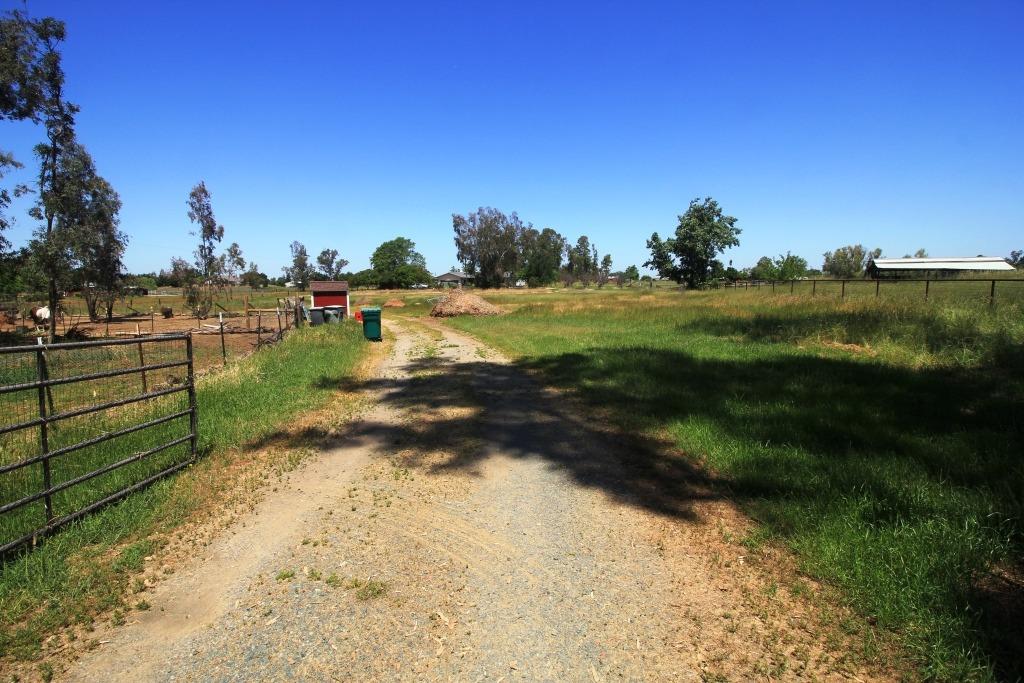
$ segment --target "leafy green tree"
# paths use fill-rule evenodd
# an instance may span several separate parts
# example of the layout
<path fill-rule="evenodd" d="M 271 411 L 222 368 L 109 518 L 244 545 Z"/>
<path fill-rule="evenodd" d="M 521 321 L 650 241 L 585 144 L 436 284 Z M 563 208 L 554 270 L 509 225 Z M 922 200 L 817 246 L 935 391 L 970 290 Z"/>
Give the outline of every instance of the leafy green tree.
<path fill-rule="evenodd" d="M 774 262 L 775 274 L 774 278 L 782 280 L 792 280 L 806 276 L 808 265 L 806 259 L 788 252 L 784 255 L 779 255 Z"/>
<path fill-rule="evenodd" d="M 243 270 L 244 271 L 246 264 L 246 260 L 243 255 L 240 247 L 237 242 L 233 242 L 220 257 L 220 271 L 227 280 L 230 286 Z"/>
<path fill-rule="evenodd" d="M 834 251 L 825 252 L 822 272 L 838 279 L 852 278 L 863 274 L 866 266 L 870 261 L 881 256 L 881 249 L 867 250 L 863 245 L 857 244 L 839 248 Z"/>
<path fill-rule="evenodd" d="M 677 282 L 682 280 L 682 272 L 675 260 L 673 252 L 673 240 L 662 240 L 656 231 L 647 242 L 647 247 L 651 253 L 651 258 L 642 265 L 656 271 L 661 278 L 667 278 Z"/>
<path fill-rule="evenodd" d="M 258 265 L 254 262 L 250 262 L 247 271 L 240 276 L 240 282 L 245 285 L 253 289 L 265 287 L 270 283 L 269 277 L 264 273 L 260 271 Z"/>
<path fill-rule="evenodd" d="M 104 179 L 97 176 L 90 180 L 77 248 L 82 289 L 90 319 L 94 321 L 99 319 L 99 305 L 103 305 L 106 320 L 111 320 L 115 301 L 122 294 L 123 266 L 122 259 L 129 237 L 118 229 L 121 203 L 118 195 Z"/>
<path fill-rule="evenodd" d="M 520 269 L 518 275 L 522 279 L 526 280 L 530 287 L 551 283 L 557 280 L 562 263 L 562 255 L 566 248 L 566 239 L 550 227 L 539 231 L 529 227 L 524 229 L 520 239 L 521 247 Z"/>
<path fill-rule="evenodd" d="M 586 235 L 581 235 L 574 246 L 567 247 L 567 270 L 573 280 L 588 285 L 597 275 L 599 265 L 597 259 L 597 251 Z"/>
<path fill-rule="evenodd" d="M 73 124 L 74 106 L 64 101 L 61 93 L 63 81 L 60 56 L 57 46 L 65 39 L 64 23 L 53 18 L 31 19 L 22 11 L 14 10 L 0 15 L 0 120 L 29 120 L 37 123 L 46 119 L 49 132 L 64 142 L 73 134 L 69 125 L 66 131 L 58 133 L 58 124 Z M 11 188 L 0 186 L 0 255 L 4 255 L 11 246 L 2 233 L 11 225 L 12 220 L 6 213 L 13 198 L 27 193 L 29 188 L 21 183 Z M 6 170 L 22 168 L 22 164 L 8 152 L 0 149 L 0 181 Z M 68 118 L 57 121 L 60 113 L 66 114 Z M 51 168 L 56 167 L 56 161 L 51 158 Z"/>
<path fill-rule="evenodd" d="M 765 256 L 760 258 L 751 270 L 751 278 L 757 280 L 773 280 L 778 278 L 775 262 L 769 257 Z"/>
<path fill-rule="evenodd" d="M 196 317 L 205 318 L 211 310 L 216 292 L 223 284 L 222 260 L 216 255 L 217 245 L 222 241 L 224 234 L 224 227 L 217 222 L 212 207 L 211 196 L 204 181 L 200 181 L 190 192 L 187 202 L 187 215 L 191 223 L 196 224 L 198 230 L 189 234 L 199 237 L 199 242 L 194 252 L 194 270 L 187 272 L 179 269 L 179 273 L 183 278 L 187 275 L 195 275 L 182 280 L 183 292 L 187 306 Z"/>
<path fill-rule="evenodd" d="M 119 296 L 123 254 L 128 237 L 118 229 L 118 214 L 121 204 L 119 197 L 107 181 L 97 174 L 92 158 L 81 144 L 71 141 L 62 145 L 55 169 L 50 169 L 45 161 L 42 165 L 39 200 L 29 213 L 40 222 L 29 245 L 30 267 L 45 280 L 52 314 L 49 335 L 55 337 L 55 322 L 59 290 L 82 287 L 90 317 L 95 320 L 99 318 L 97 305 L 104 301 L 108 317 L 112 312 L 114 300 Z M 48 145 L 44 144 L 37 149 L 41 156 L 49 153 Z"/>
<path fill-rule="evenodd" d="M 376 270 L 370 268 L 350 274 L 344 278 L 348 280 L 350 287 L 355 288 L 371 288 L 378 287 L 380 283 L 380 278 Z"/>
<path fill-rule="evenodd" d="M 608 281 L 610 277 L 612 266 L 612 258 L 608 253 L 602 258 L 598 272 L 598 279 L 599 287 L 603 287 Z"/>
<path fill-rule="evenodd" d="M 338 250 L 332 249 L 323 249 L 317 257 L 317 262 L 319 266 L 321 274 L 328 280 L 338 280 L 344 268 L 350 263 L 343 258 L 339 258 L 339 254 Z"/>
<path fill-rule="evenodd" d="M 452 218 L 458 259 L 467 274 L 474 277 L 475 284 L 483 288 L 498 287 L 506 282 L 507 274 L 516 273 L 520 264 L 520 249 L 522 236 L 525 230 L 532 229 L 532 225 L 524 225 L 515 212 L 507 215 L 492 207 L 480 207 L 477 211 L 466 215 L 453 214 Z"/>
<path fill-rule="evenodd" d="M 631 265 L 622 272 L 624 282 L 621 284 L 632 284 L 640 279 L 639 271 L 636 265 Z"/>
<path fill-rule="evenodd" d="M 31 25 L 30 31 L 34 45 L 34 62 L 23 71 L 28 74 L 24 90 L 18 85 L 18 93 L 23 96 L 23 106 L 30 107 L 32 120 L 42 122 L 47 140 L 35 146 L 34 151 L 40 162 L 37 201 L 29 214 L 41 223 L 34 232 L 32 243 L 33 266 L 38 274 L 46 280 L 47 298 L 51 313 L 48 332 L 48 342 L 55 339 L 60 283 L 69 280 L 74 261 L 74 248 L 83 213 L 87 181 L 93 162 L 75 139 L 74 126 L 78 107 L 64 98 L 64 75 L 58 46 L 65 38 L 64 23 L 46 17 Z M 5 79 L 4 92 L 11 92 Z"/>
<path fill-rule="evenodd" d="M 727 248 L 739 245 L 740 229 L 736 227 L 736 218 L 724 214 L 718 203 L 709 196 L 702 200 L 698 198 L 691 201 L 686 212 L 678 217 L 679 221 L 673 239 L 660 243 L 655 232 L 648 244 L 652 251 L 652 260 L 645 264 L 655 268 L 662 277 L 668 277 L 680 283 L 685 282 L 690 289 L 703 286 L 712 275 L 713 263 L 716 256 Z M 669 253 L 675 258 L 665 259 Z"/>
<path fill-rule="evenodd" d="M 1007 260 L 1010 264 L 1019 269 L 1024 267 L 1024 250 L 1012 250 Z"/>
<path fill-rule="evenodd" d="M 378 278 L 378 286 L 382 288 L 405 288 L 415 284 L 428 282 L 433 278 L 426 269 L 426 263 L 424 257 L 415 250 L 415 242 L 403 237 L 398 237 L 380 245 L 374 252 L 370 260 L 372 268 Z"/>
<path fill-rule="evenodd" d="M 300 291 L 305 291 L 315 271 L 310 263 L 307 249 L 303 244 L 297 241 L 293 241 L 290 246 L 292 261 L 291 266 L 282 269 L 294 284 L 295 283 Z"/>

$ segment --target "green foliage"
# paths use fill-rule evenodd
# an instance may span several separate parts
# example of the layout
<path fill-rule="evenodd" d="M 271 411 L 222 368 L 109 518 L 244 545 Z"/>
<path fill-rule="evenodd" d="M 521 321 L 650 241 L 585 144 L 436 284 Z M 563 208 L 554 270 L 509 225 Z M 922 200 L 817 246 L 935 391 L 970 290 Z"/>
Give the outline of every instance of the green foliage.
<path fill-rule="evenodd" d="M 268 286 L 270 283 L 268 276 L 260 271 L 258 265 L 254 262 L 250 262 L 248 270 L 240 277 L 241 283 L 252 288 L 260 288 Z"/>
<path fill-rule="evenodd" d="M 498 287 L 506 282 L 506 273 L 514 275 L 520 264 L 520 241 L 525 230 L 532 229 L 532 225 L 524 225 L 515 212 L 507 216 L 500 211 L 490 207 L 480 207 L 477 211 L 466 215 L 453 214 L 452 218 L 458 259 L 467 274 L 474 277 L 475 284 L 481 288 Z"/>
<path fill-rule="evenodd" d="M 217 244 L 222 241 L 224 234 L 224 227 L 217 223 L 212 207 L 211 196 L 204 181 L 200 181 L 190 192 L 187 203 L 188 209 L 187 215 L 190 221 L 198 226 L 199 243 L 194 253 L 196 270 L 202 280 L 210 282 L 218 280 L 221 275 L 221 262 L 215 253 Z"/>
<path fill-rule="evenodd" d="M 587 235 L 581 235 L 575 245 L 567 248 L 567 262 L 566 269 L 572 280 L 588 284 L 597 277 L 599 266 L 596 247 L 592 245 Z"/>
<path fill-rule="evenodd" d="M 866 250 L 863 245 L 857 244 L 839 248 L 834 251 L 825 252 L 822 272 L 838 279 L 844 279 L 857 277 L 863 274 L 868 263 L 872 260 L 881 256 L 881 249 L 875 249 L 871 251 Z"/>
<path fill-rule="evenodd" d="M 211 196 L 204 181 L 200 181 L 190 192 L 187 202 L 189 220 L 198 226 L 199 243 L 194 253 L 194 266 L 190 267 L 183 259 L 172 259 L 172 272 L 183 288 L 187 306 L 196 317 L 205 318 L 212 308 L 214 298 L 222 283 L 222 260 L 216 256 L 216 246 L 222 241 L 224 234 L 224 227 L 217 223 L 212 207 Z"/>
<path fill-rule="evenodd" d="M 291 266 L 283 269 L 292 282 L 296 284 L 300 291 L 304 291 L 307 287 L 310 280 L 315 272 L 309 261 L 309 256 L 305 246 L 301 243 L 297 241 L 293 241 L 290 246 L 292 261 Z"/>
<path fill-rule="evenodd" d="M 780 255 L 774 260 L 766 256 L 759 259 L 756 265 L 750 269 L 750 278 L 758 280 L 791 280 L 803 277 L 807 274 L 807 261 L 801 257 L 788 252 L 784 255 Z"/>
<path fill-rule="evenodd" d="M 539 231 L 529 226 L 524 230 L 520 240 L 521 250 L 520 267 L 518 273 L 518 277 L 527 281 L 529 286 L 535 286 L 549 284 L 556 281 L 562 264 L 562 257 L 567 245 L 565 238 L 550 227 Z"/>
<path fill-rule="evenodd" d="M 724 214 L 718 202 L 707 196 L 704 200 L 696 199 L 692 200 L 686 212 L 678 217 L 679 221 L 674 237 L 663 241 L 656 232 L 646 243 L 652 257 L 643 265 L 657 271 L 660 277 L 668 278 L 680 283 L 685 282 L 689 288 L 700 288 L 719 271 L 722 277 L 725 272 L 715 257 L 727 248 L 739 245 L 740 229 L 736 227 L 736 218 Z"/>
<path fill-rule="evenodd" d="M 775 271 L 775 278 L 782 280 L 791 280 L 807 276 L 808 264 L 806 259 L 787 252 L 785 256 L 781 255 L 774 261 Z"/>
<path fill-rule="evenodd" d="M 776 268 L 775 263 L 770 257 L 764 256 L 759 259 L 755 265 L 750 270 L 750 278 L 757 280 L 771 280 L 778 279 L 778 272 Z"/>
<path fill-rule="evenodd" d="M 343 269 L 349 264 L 348 260 L 339 257 L 339 252 L 335 249 L 323 249 L 317 257 L 317 262 L 320 268 L 320 272 L 325 279 L 330 280 L 339 280 Z"/>
<path fill-rule="evenodd" d="M 370 259 L 372 267 L 381 288 L 406 288 L 418 283 L 425 283 L 431 281 L 432 277 L 426 269 L 425 258 L 415 250 L 415 242 L 403 237 L 398 237 L 380 245 L 374 252 Z"/>
<path fill-rule="evenodd" d="M 624 284 L 629 284 L 638 281 L 640 277 L 639 271 L 636 265 L 631 265 L 627 267 L 623 273 Z"/>

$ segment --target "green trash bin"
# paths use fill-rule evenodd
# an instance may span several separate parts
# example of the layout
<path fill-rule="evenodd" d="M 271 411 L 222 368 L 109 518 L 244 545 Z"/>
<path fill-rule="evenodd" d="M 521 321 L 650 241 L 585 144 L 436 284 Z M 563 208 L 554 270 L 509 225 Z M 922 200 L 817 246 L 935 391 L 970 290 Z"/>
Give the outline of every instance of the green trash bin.
<path fill-rule="evenodd" d="M 381 316 L 381 310 L 378 306 L 371 308 L 362 308 L 361 310 L 363 321 L 363 327 L 364 337 L 369 340 L 379 341 L 382 339 Z"/>

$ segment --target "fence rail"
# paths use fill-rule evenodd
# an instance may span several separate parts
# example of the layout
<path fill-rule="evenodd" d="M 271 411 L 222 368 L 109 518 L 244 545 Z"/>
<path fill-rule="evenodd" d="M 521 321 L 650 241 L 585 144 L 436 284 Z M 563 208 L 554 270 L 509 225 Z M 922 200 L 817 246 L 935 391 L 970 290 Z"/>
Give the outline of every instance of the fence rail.
<path fill-rule="evenodd" d="M 765 288 L 775 292 L 779 289 L 794 294 L 798 285 L 803 291 L 809 284 L 812 296 L 819 294 L 819 283 L 823 286 L 838 287 L 840 300 L 848 297 L 847 285 L 863 287 L 873 285 L 874 297 L 881 298 L 883 285 L 886 289 L 912 283 L 925 283 L 918 295 L 928 302 L 932 295 L 932 285 L 953 286 L 973 286 L 976 291 L 979 283 L 987 286 L 981 295 L 991 307 L 996 304 L 997 283 L 1016 283 L 1024 294 L 1024 279 L 1020 278 L 899 278 L 885 279 L 848 278 L 842 279 L 760 280 L 724 283 L 717 283 L 715 288 L 730 288 L 748 290 Z"/>
<path fill-rule="evenodd" d="M 191 464 L 196 459 L 198 431 L 192 339 L 188 333 L 133 338 L 0 348 L 0 557 L 39 540 L 55 530 Z"/>

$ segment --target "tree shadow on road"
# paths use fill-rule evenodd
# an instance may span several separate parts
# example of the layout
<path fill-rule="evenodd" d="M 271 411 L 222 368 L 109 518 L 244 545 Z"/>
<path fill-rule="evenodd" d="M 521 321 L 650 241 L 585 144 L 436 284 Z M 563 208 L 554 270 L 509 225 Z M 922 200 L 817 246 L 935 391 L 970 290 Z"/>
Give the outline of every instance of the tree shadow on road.
<path fill-rule="evenodd" d="M 972 583 L 993 556 L 1020 567 L 1020 526 L 1024 472 L 1015 444 L 1021 443 L 1021 396 L 992 380 L 992 373 L 905 369 L 848 358 L 797 354 L 737 359 L 699 358 L 682 351 L 638 347 L 622 349 L 595 348 L 510 364 L 485 361 L 454 363 L 435 356 L 407 364 L 408 378 L 337 382 L 324 378 L 315 388 L 368 392 L 407 417 L 403 422 L 365 420 L 344 438 L 376 445 L 382 453 L 400 453 L 425 473 L 474 472 L 493 455 L 541 459 L 579 485 L 601 491 L 623 503 L 686 521 L 700 521 L 698 502 L 734 497 L 782 537 L 825 538 L 825 524 L 845 524 L 833 565 L 818 567 L 827 575 L 843 571 L 844 553 L 861 553 L 859 573 L 841 579 L 853 590 L 890 575 L 893 562 L 911 563 L 891 605 L 876 595 L 863 598 L 867 613 L 879 615 L 879 623 L 898 628 L 928 603 L 949 614 L 968 613 L 978 607 Z M 1003 625 L 984 629 L 985 648 L 1004 671 L 1013 671 L 1018 652 L 1002 654 L 993 636 Z M 336 437 L 312 427 L 279 440 L 331 447 Z M 534 374 L 561 391 L 543 390 Z M 723 451 L 707 462 L 701 457 L 718 449 Z M 572 407 L 566 396 L 581 402 L 583 410 Z"/>

